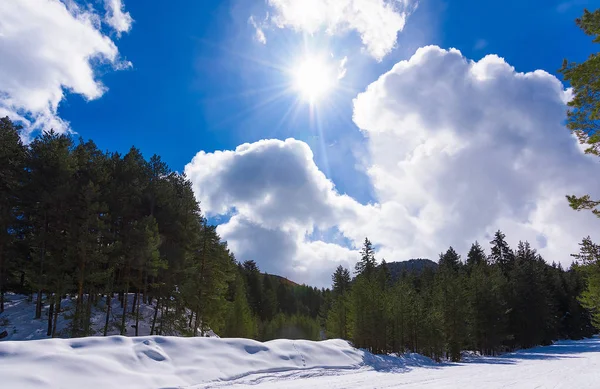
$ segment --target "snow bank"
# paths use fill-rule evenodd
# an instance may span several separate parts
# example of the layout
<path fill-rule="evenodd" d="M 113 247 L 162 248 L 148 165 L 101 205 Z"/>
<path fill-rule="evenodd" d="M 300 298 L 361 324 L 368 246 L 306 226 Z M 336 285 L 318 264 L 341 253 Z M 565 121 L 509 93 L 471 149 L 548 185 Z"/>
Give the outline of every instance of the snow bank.
<path fill-rule="evenodd" d="M 246 339 L 195 338 L 162 337 L 158 336 L 132 338 L 117 336 L 105 337 L 94 337 L 71 339 L 52 339 L 22 342 L 14 341 L 0 341 L 0 379 L 3 388 L 111 388 L 115 387 L 132 388 L 161 388 L 187 386 L 216 381 L 229 381 L 253 374 L 318 368 L 339 369 L 351 369 L 363 366 L 363 352 L 352 348 L 347 342 L 340 340 L 330 340 L 319 342 L 308 341 L 276 340 L 264 343 Z"/>

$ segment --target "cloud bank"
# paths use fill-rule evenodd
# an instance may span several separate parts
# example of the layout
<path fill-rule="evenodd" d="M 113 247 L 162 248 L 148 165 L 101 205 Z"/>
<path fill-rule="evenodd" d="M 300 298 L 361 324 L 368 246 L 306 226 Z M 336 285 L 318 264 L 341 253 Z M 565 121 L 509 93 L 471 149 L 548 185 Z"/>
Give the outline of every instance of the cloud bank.
<path fill-rule="evenodd" d="M 290 28 L 304 33 L 313 34 L 322 30 L 331 35 L 343 34 L 350 31 L 358 34 L 366 51 L 377 60 L 381 60 L 395 47 L 398 33 L 404 29 L 406 20 L 411 11 L 415 9 L 417 2 L 412 0 L 305 0 L 301 1 L 293 0 L 267 0 L 270 12 L 269 20 L 276 26 L 280 28 Z M 262 28 L 253 23 L 259 42 L 265 43 L 266 39 Z"/>
<path fill-rule="evenodd" d="M 298 140 L 266 140 L 240 146 L 234 151 L 201 152 L 185 167 L 204 210 L 210 215 L 231 215 L 230 221 L 219 226 L 218 231 L 229 243 L 240 260 L 255 259 L 265 271 L 278 272 L 300 282 L 328 285 L 331 272 L 339 263 L 350 267 L 358 258 L 358 248 L 366 235 L 378 246 L 378 257 L 391 261 L 420 257 L 437 258 L 437 253 L 452 245 L 464 255 L 472 241 L 487 243 L 495 230 L 502 229 L 514 245 L 518 239 L 531 241 L 548 260 L 569 264 L 580 239 L 594 230 L 597 220 L 591 215 L 571 211 L 564 197 L 568 193 L 600 193 L 600 186 L 588 178 L 594 175 L 598 164 L 583 153 L 563 124 L 568 94 L 559 80 L 545 72 L 519 73 L 499 56 L 489 55 L 477 62 L 467 60 L 459 51 L 430 46 L 419 49 L 409 60 L 400 62 L 354 99 L 354 122 L 363 131 L 369 152 L 365 167 L 376 195 L 376 204 L 362 204 L 339 192 L 318 168 L 308 145 Z"/>
<path fill-rule="evenodd" d="M 94 70 L 95 66 L 103 64 L 118 70 L 130 64 L 121 60 L 115 43 L 101 31 L 101 17 L 92 10 L 80 8 L 73 2 L 63 3 L 57 0 L 21 0 L 19 1 L 0 1 L 0 104 L 0 116 L 8 116 L 23 123 L 29 131 L 53 128 L 59 132 L 68 131 L 68 123 L 59 118 L 57 113 L 59 104 L 65 97 L 65 91 L 81 95 L 88 100 L 97 99 L 105 93 L 106 88 L 96 77 Z M 119 11 L 114 10 L 113 17 L 122 18 L 120 1 L 116 0 L 110 3 L 119 6 Z"/>

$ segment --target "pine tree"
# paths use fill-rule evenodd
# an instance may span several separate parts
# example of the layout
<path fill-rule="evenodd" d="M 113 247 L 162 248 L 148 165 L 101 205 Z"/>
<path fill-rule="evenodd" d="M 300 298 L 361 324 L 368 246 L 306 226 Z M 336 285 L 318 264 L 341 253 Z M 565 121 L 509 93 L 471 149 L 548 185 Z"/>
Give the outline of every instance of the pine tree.
<path fill-rule="evenodd" d="M 587 284 L 585 289 L 581 295 L 579 300 L 583 306 L 591 312 L 593 325 L 600 330 L 600 245 L 594 244 L 588 236 L 580 244 L 580 253 L 573 256 L 581 261 L 582 265 L 578 269 L 584 275 Z"/>
<path fill-rule="evenodd" d="M 340 265 L 336 269 L 332 277 L 333 284 L 332 289 L 334 296 L 341 295 L 345 294 L 349 290 L 351 281 L 351 276 L 349 270 Z"/>
<path fill-rule="evenodd" d="M 441 312 L 443 333 L 447 351 L 452 361 L 459 361 L 461 357 L 461 352 L 465 343 L 466 333 L 465 334 L 466 322 L 466 290 L 464 287 L 463 275 L 458 273 L 458 268 L 460 264 L 460 257 L 451 247 L 440 259 L 440 266 L 435 278 L 434 291 L 434 295 L 435 309 Z"/>
<path fill-rule="evenodd" d="M 263 302 L 263 316 L 261 319 L 264 321 L 268 321 L 272 320 L 274 316 L 278 313 L 277 298 L 276 290 L 273 285 L 271 278 L 268 274 L 263 274 L 262 290 Z"/>
<path fill-rule="evenodd" d="M 506 337 L 506 324 L 505 313 L 507 308 L 505 299 L 506 289 L 506 280 L 498 266 L 488 264 L 482 251 L 476 250 L 471 251 L 478 254 L 473 257 L 478 259 L 468 261 L 471 267 L 469 277 L 467 281 L 467 296 L 468 312 L 467 317 L 470 347 L 486 355 L 494 355 L 501 350 L 502 344 Z"/>
<path fill-rule="evenodd" d="M 506 276 L 512 269 L 514 265 L 515 257 L 513 252 L 505 240 L 505 236 L 502 232 L 498 230 L 494 235 L 494 239 L 490 242 L 491 246 L 491 254 L 489 257 L 490 262 L 498 265 Z"/>
<path fill-rule="evenodd" d="M 233 298 L 233 302 L 228 313 L 223 335 L 227 337 L 240 337 L 251 338 L 256 335 L 256 323 L 246 298 L 246 293 L 243 280 L 239 277 L 234 281 L 235 289 L 235 293 Z"/>
<path fill-rule="evenodd" d="M 374 250 L 372 244 L 367 237 L 364 242 L 363 247 L 360 252 L 362 258 L 356 263 L 355 270 L 356 274 L 364 274 L 368 277 L 370 277 L 377 265 L 376 260 L 374 256 Z"/>
<path fill-rule="evenodd" d="M 8 273 L 9 269 L 8 262 L 9 249 L 13 247 L 15 236 L 11 231 L 15 231 L 18 223 L 20 191 L 23 183 L 23 179 L 25 163 L 25 148 L 22 143 L 19 135 L 20 127 L 16 126 L 7 118 L 0 118 L 0 313 L 4 312 L 4 296 L 9 278 Z"/>
<path fill-rule="evenodd" d="M 447 253 L 440 254 L 439 265 L 440 269 L 446 269 L 455 272 L 459 270 L 461 263 L 460 259 L 460 255 L 451 247 L 445 252 Z"/>
<path fill-rule="evenodd" d="M 247 290 L 247 298 L 254 316 L 261 317 L 262 315 L 262 291 L 261 274 L 256 262 L 252 260 L 248 260 L 243 263 L 243 267 L 246 280 Z"/>
<path fill-rule="evenodd" d="M 332 291 L 332 296 L 333 300 L 332 305 L 328 313 L 326 323 L 326 331 L 329 337 L 348 339 L 351 331 L 350 306 L 350 300 L 349 295 L 351 279 L 350 273 L 347 269 L 340 265 L 336 269 L 332 277 L 333 284 Z"/>
<path fill-rule="evenodd" d="M 519 242 L 515 265 L 511 271 L 509 280 L 511 293 L 510 302 L 511 311 L 509 316 L 510 322 L 510 331 L 514 336 L 514 342 L 513 347 L 521 347 L 526 348 L 545 343 L 546 337 L 546 323 L 550 320 L 549 297 L 543 278 L 542 269 L 545 264 L 538 256 L 535 250 L 531 248 L 528 242 Z"/>
<path fill-rule="evenodd" d="M 483 249 L 479 243 L 475 241 L 472 245 L 467 256 L 466 263 L 468 267 L 472 267 L 477 266 L 483 263 L 487 263 L 487 258 Z"/>

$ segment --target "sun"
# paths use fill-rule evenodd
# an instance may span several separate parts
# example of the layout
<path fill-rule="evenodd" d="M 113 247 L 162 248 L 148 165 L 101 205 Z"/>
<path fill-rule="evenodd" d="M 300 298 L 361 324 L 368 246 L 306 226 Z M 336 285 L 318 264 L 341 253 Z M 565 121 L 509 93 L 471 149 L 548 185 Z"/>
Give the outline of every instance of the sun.
<path fill-rule="evenodd" d="M 318 57 L 307 57 L 300 62 L 293 72 L 293 85 L 295 90 L 300 93 L 303 98 L 312 104 L 325 96 L 332 88 L 337 80 L 337 76 L 329 63 Z"/>

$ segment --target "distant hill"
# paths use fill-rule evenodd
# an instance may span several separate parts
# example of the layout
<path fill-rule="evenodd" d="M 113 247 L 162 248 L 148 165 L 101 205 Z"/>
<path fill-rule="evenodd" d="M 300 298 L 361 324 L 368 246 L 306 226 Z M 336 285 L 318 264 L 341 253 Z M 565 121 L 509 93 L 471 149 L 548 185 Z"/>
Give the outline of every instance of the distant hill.
<path fill-rule="evenodd" d="M 269 277 L 273 283 L 274 282 L 277 286 L 279 283 L 283 283 L 284 285 L 295 286 L 299 286 L 299 284 L 284 277 L 277 275 L 265 273 L 263 273 L 264 275 Z"/>
<path fill-rule="evenodd" d="M 438 265 L 437 263 L 428 259 L 420 259 L 412 259 L 405 261 L 395 262 L 391 262 L 387 263 L 388 268 L 390 271 L 391 276 L 393 280 L 397 280 L 402 274 L 405 270 L 408 273 L 414 273 L 418 274 L 422 273 L 425 269 L 430 268 L 434 270 L 437 269 Z"/>

